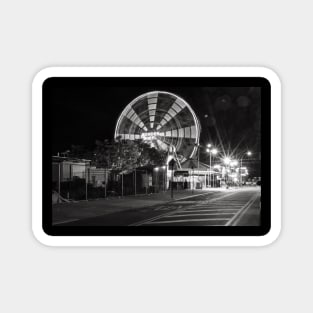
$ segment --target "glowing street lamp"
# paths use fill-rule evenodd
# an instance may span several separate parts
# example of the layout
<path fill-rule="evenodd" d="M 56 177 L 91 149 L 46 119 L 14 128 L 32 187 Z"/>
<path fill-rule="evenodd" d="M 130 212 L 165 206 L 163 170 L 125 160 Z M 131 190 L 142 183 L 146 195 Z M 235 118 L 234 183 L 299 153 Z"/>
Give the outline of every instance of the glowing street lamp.
<path fill-rule="evenodd" d="M 154 182 L 156 182 L 155 187 L 155 189 L 157 185 L 157 193 L 159 190 L 159 174 L 158 176 L 159 168 L 157 167 L 155 168 L 154 169 L 156 173 L 155 178 L 156 181 Z"/>
<path fill-rule="evenodd" d="M 240 172 L 239 170 L 240 178 L 240 185 L 242 188 L 242 171 L 241 173 L 242 169 L 242 163 L 244 155 L 247 155 L 248 157 L 252 156 L 252 152 L 250 151 L 248 151 L 241 157 L 240 162 Z"/>
<path fill-rule="evenodd" d="M 225 157 L 223 160 L 223 161 L 225 165 L 229 165 L 231 161 L 232 160 L 228 157 Z"/>
<path fill-rule="evenodd" d="M 166 180 L 165 182 L 166 178 L 166 174 L 165 176 L 166 169 L 166 166 L 162 166 L 163 172 L 163 192 L 165 192 L 166 188 Z"/>
<path fill-rule="evenodd" d="M 215 155 L 218 153 L 218 150 L 215 148 L 211 150 L 212 154 Z"/>
<path fill-rule="evenodd" d="M 211 144 L 207 144 L 207 151 L 210 155 L 210 159 L 209 174 L 208 179 L 209 177 L 209 186 L 211 186 L 211 162 L 212 154 L 215 155 L 219 152 L 218 151 L 216 148 L 211 148 L 212 146 Z M 214 175 L 213 178 L 214 180 Z"/>
<path fill-rule="evenodd" d="M 225 182 L 227 186 L 228 189 L 228 178 L 229 166 L 232 161 L 231 158 L 227 157 L 226 156 L 223 160 L 224 164 L 226 165 L 225 168 L 226 169 L 225 174 Z M 227 180 L 226 178 L 227 176 Z"/>

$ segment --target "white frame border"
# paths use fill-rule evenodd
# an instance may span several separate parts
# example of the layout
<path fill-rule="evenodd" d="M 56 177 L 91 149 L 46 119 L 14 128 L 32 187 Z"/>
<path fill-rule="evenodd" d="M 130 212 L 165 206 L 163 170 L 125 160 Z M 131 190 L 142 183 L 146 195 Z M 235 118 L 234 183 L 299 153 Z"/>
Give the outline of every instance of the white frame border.
<path fill-rule="evenodd" d="M 273 71 L 264 67 L 49 67 L 38 72 L 33 81 L 32 88 L 32 230 L 38 241 L 45 245 L 52 246 L 262 246 L 270 244 L 278 238 L 281 228 L 281 84 L 278 75 Z M 271 83 L 271 230 L 263 236 L 49 236 L 42 230 L 42 84 L 49 77 L 264 77 Z"/>

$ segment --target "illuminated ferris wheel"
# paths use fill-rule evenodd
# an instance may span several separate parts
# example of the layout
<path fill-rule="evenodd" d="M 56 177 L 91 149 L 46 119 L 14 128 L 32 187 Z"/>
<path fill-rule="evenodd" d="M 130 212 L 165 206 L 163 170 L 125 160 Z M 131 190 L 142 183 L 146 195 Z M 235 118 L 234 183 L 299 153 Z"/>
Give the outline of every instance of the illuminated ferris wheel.
<path fill-rule="evenodd" d="M 142 140 L 153 147 L 167 151 L 174 150 L 179 161 L 182 162 L 195 156 L 199 142 L 200 128 L 199 122 L 193 110 L 187 102 L 178 96 L 172 93 L 161 91 L 153 91 L 141 95 L 129 103 L 122 112 L 117 122 L 114 136 L 116 140 Z"/>

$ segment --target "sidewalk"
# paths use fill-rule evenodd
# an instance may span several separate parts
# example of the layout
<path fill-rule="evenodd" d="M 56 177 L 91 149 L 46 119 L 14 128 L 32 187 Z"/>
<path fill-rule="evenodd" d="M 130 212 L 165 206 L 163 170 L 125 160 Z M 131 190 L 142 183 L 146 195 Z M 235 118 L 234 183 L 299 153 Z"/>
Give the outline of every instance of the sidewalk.
<path fill-rule="evenodd" d="M 154 194 L 120 197 L 114 197 L 103 199 L 56 204 L 52 206 L 53 214 L 53 224 L 57 224 L 74 220 L 104 215 L 128 210 L 144 208 L 155 205 L 177 200 L 202 194 L 221 192 L 224 190 L 220 188 L 210 188 L 212 189 L 192 190 L 186 190 L 174 191 L 174 197 L 172 200 L 170 191 Z"/>

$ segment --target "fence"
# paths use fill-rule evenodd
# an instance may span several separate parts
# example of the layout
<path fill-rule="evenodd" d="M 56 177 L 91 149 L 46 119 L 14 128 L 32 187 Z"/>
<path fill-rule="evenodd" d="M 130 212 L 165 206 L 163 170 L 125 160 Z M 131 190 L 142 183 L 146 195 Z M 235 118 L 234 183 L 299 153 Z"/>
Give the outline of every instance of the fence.
<path fill-rule="evenodd" d="M 111 197 L 113 197 L 146 194 L 161 192 L 167 190 L 165 173 L 156 173 L 153 171 L 137 169 L 129 173 L 114 173 L 113 171 L 105 169 L 90 168 L 86 167 L 83 171 L 78 171 L 73 169 L 67 170 L 60 163 L 54 165 L 52 179 L 52 193 L 53 203 L 66 202 L 74 200 L 87 200 Z"/>
<path fill-rule="evenodd" d="M 194 189 L 199 189 L 206 188 L 208 176 L 195 174 L 188 177 L 177 175 L 173 175 L 173 182 L 171 182 L 172 177 L 165 167 L 150 169 L 135 169 L 129 173 L 117 173 L 108 169 L 98 168 L 81 164 L 68 164 L 64 162 L 62 163 L 53 163 L 52 188 L 52 203 L 66 202 L 76 200 L 88 200 L 112 197 L 121 197 L 125 196 L 165 192 L 173 187 L 173 190 Z M 213 184 L 214 188 L 219 185 Z"/>

